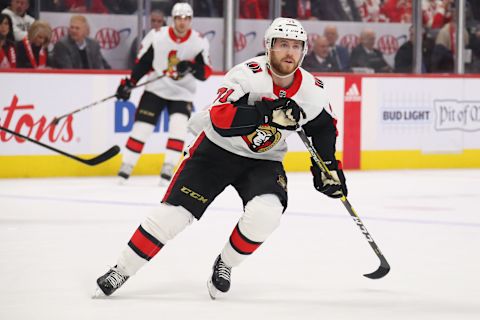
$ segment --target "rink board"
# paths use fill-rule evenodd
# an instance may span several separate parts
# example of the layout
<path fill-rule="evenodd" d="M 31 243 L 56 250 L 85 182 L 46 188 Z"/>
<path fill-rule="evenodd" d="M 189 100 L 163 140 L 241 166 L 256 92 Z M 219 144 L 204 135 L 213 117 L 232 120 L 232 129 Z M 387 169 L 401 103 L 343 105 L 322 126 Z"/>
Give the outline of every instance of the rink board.
<path fill-rule="evenodd" d="M 461 168 L 480 168 L 480 91 L 474 89 L 480 87 L 480 78 L 437 76 L 422 77 L 328 74 L 319 76 L 324 83 L 338 121 L 337 157 L 344 160 L 345 169 Z M 33 73 L 22 72 L 18 73 L 0 72 L 0 86 L 2 90 L 0 97 L 0 125 L 16 131 L 66 152 L 88 158 L 97 155 L 115 144 L 123 147 L 131 129 L 135 107 L 142 93 L 142 89 L 134 90 L 130 101 L 119 102 L 112 99 L 82 111 L 68 118 L 55 127 L 50 125 L 54 118 L 105 98 L 115 91 L 123 72 L 100 73 L 96 72 L 84 72 L 80 73 L 44 71 Z M 0 177 L 74 176 L 111 175 L 116 173 L 120 164 L 121 155 L 99 166 L 89 167 L 31 143 L 0 131 Z M 169 117 L 163 114 L 154 133 L 147 143 L 142 156 L 135 170 L 134 174 L 158 174 L 162 162 Z M 306 171 L 309 167 L 308 155 L 302 142 L 294 133 L 289 139 L 289 152 L 284 162 L 287 171 Z M 198 93 L 194 101 L 195 112 L 204 109 L 215 99 L 217 88 L 221 85 L 222 75 L 218 73 L 205 82 L 198 82 Z"/>

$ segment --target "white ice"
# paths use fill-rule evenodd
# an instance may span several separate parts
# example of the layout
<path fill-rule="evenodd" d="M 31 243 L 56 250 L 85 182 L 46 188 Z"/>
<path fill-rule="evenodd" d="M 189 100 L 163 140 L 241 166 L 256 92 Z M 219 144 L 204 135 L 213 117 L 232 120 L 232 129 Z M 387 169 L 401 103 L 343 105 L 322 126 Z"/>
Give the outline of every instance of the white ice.
<path fill-rule="evenodd" d="M 347 171 L 350 201 L 392 267 L 391 272 L 384 279 L 370 280 L 362 276 L 377 269 L 379 261 L 366 240 L 339 200 L 330 199 L 313 190 L 309 173 L 289 173 L 289 206 L 278 229 L 257 251 L 232 273 L 232 287 L 229 293 L 211 301 L 205 286 L 212 264 L 227 240 L 241 213 L 241 203 L 233 189 L 227 189 L 212 205 L 201 220 L 186 229 L 110 298 L 92 300 L 96 279 L 111 267 L 134 231 L 151 209 L 160 202 L 164 189 L 159 188 L 157 177 L 133 177 L 126 186 L 118 186 L 115 178 L 10 179 L 0 180 L 0 320 L 25 319 L 31 320 L 72 319 L 126 320 L 139 319 L 329 319 L 410 319 L 480 319 L 480 170 L 418 170 L 414 171 Z"/>

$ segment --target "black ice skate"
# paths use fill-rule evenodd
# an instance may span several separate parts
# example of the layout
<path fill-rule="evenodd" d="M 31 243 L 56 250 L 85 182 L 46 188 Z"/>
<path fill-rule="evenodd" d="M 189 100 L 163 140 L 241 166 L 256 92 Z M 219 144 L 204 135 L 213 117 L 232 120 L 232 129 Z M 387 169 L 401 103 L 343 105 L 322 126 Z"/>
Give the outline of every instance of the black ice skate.
<path fill-rule="evenodd" d="M 98 287 L 94 296 L 94 297 L 98 297 L 102 295 L 102 293 L 107 296 L 109 296 L 124 284 L 128 280 L 129 276 L 125 275 L 120 272 L 116 266 L 111 268 L 107 273 L 97 279 L 97 283 Z"/>
<path fill-rule="evenodd" d="M 160 186 L 167 186 L 172 178 L 174 170 L 174 165 L 168 163 L 164 163 L 160 175 Z"/>
<path fill-rule="evenodd" d="M 125 182 L 130 176 L 133 170 L 133 166 L 129 164 L 125 163 L 122 163 L 121 167 L 117 175 L 120 177 L 119 182 L 119 184 L 124 184 Z"/>
<path fill-rule="evenodd" d="M 207 285 L 211 299 L 215 299 L 219 291 L 224 293 L 228 291 L 230 287 L 231 267 L 227 266 L 222 260 L 220 254 L 216 260 L 213 266 L 213 272 L 211 278 L 208 280 Z"/>

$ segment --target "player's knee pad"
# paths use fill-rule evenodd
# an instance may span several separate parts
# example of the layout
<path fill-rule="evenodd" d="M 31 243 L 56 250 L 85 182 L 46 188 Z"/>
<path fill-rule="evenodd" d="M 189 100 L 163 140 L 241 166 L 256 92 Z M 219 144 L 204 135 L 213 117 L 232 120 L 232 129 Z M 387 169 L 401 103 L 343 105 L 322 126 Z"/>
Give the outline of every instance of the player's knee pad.
<path fill-rule="evenodd" d="M 263 195 L 257 196 L 250 200 L 245 207 L 245 211 L 238 224 L 240 230 L 245 237 L 252 241 L 258 242 L 262 242 L 279 226 L 281 217 L 284 209 L 278 197 L 273 194 L 267 194 Z"/>
<path fill-rule="evenodd" d="M 153 125 L 149 123 L 140 121 L 136 121 L 133 126 L 130 136 L 132 138 L 138 141 L 145 143 L 148 138 L 152 133 L 154 129 L 154 125 Z"/>
<path fill-rule="evenodd" d="M 165 244 L 192 223 L 194 218 L 191 213 L 181 206 L 174 206 L 163 203 L 153 211 L 142 224 L 143 228 L 154 237 L 163 244 Z"/>

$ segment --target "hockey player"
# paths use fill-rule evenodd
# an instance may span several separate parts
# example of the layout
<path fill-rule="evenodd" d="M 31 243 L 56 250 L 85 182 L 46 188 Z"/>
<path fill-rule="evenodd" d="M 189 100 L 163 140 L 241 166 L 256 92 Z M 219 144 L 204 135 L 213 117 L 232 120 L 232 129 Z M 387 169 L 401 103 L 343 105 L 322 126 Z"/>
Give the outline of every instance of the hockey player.
<path fill-rule="evenodd" d="M 209 46 L 208 41 L 200 36 L 198 32 L 191 29 L 193 11 L 189 3 L 178 3 L 173 6 L 172 11 L 173 25 L 162 27 L 159 31 L 151 30 L 142 41 L 142 47 L 139 54 L 139 59 L 133 69 L 129 78 L 123 79 L 117 90 L 116 95 L 118 99 L 128 100 L 132 89 L 141 78 L 153 69 L 149 76 L 149 80 L 164 74 L 166 76 L 147 85 L 139 103 L 135 116 L 135 121 L 124 151 L 122 164 L 118 174 L 122 179 L 128 179 L 134 167 L 138 160 L 148 138 L 152 133 L 162 111 L 166 107 L 169 114 L 169 129 L 164 162 L 160 175 L 162 184 L 166 184 L 171 179 L 174 168 L 180 158 L 187 132 L 187 125 L 192 109 L 192 102 L 196 89 L 196 79 L 204 81 L 211 75 L 211 69 L 209 62 Z"/>
<path fill-rule="evenodd" d="M 230 285 L 232 268 L 237 266 L 258 248 L 279 225 L 280 219 L 287 206 L 287 180 L 282 162 L 287 150 L 286 137 L 300 125 L 312 139 L 314 146 L 331 170 L 333 179 L 328 179 L 313 165 L 312 170 L 314 186 L 318 191 L 335 198 L 348 194 L 340 162 L 335 159 L 335 149 L 336 135 L 335 120 L 321 81 L 299 67 L 307 51 L 307 34 L 297 19 L 276 18 L 266 32 L 265 37 L 266 55 L 251 59 L 234 67 L 225 77 L 223 84 L 218 90 L 218 97 L 208 111 L 197 114 L 192 119 L 192 128 L 201 129 L 180 165 L 160 204 L 137 229 L 117 261 L 116 265 L 97 280 L 99 294 L 110 295 L 152 258 L 172 239 L 195 219 L 200 219 L 209 205 L 227 186 L 232 185 L 238 192 L 243 202 L 244 212 L 223 249 L 214 262 L 213 271 L 207 282 L 210 296 L 214 299 L 219 292 L 228 292 Z"/>

